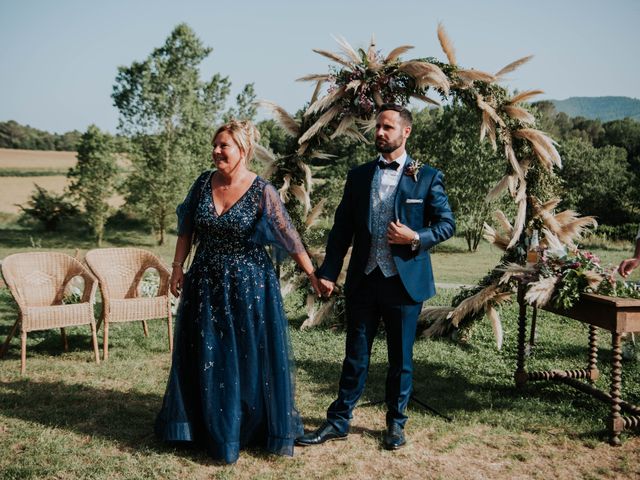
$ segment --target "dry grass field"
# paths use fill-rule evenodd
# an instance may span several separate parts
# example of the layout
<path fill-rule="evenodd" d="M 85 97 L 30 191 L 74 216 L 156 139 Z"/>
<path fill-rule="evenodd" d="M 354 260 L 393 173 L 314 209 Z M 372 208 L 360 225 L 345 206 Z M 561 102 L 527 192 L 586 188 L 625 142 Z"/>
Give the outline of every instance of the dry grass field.
<path fill-rule="evenodd" d="M 67 169 L 76 165 L 76 152 L 62 151 L 43 151 L 0 148 L 0 169 L 39 170 L 54 170 Z"/>
<path fill-rule="evenodd" d="M 7 170 L 14 172 L 36 172 L 41 173 L 49 171 L 56 173 L 52 175 L 32 176 L 0 176 L 0 212 L 16 214 L 20 211 L 16 204 L 25 204 L 35 188 L 36 183 L 51 192 L 62 193 L 68 182 L 64 175 L 60 175 L 60 171 L 66 170 L 76 165 L 76 152 L 43 151 L 0 148 L 0 171 Z"/>
<path fill-rule="evenodd" d="M 21 211 L 16 204 L 25 204 L 28 200 L 30 196 L 35 190 L 36 183 L 47 190 L 58 193 L 62 193 L 68 182 L 67 177 L 60 175 L 48 176 L 6 177 L 0 176 L 0 212 L 13 213 L 17 213 Z"/>
<path fill-rule="evenodd" d="M 24 205 L 34 191 L 37 184 L 49 191 L 59 194 L 63 192 L 68 183 L 66 176 L 59 174 L 76 165 L 76 152 L 66 151 L 43 151 L 0 148 L 0 174 L 4 170 L 6 176 L 0 175 L 0 213 L 6 213 L 15 214 L 21 212 L 17 204 Z M 112 206 L 119 207 L 125 202 L 121 196 L 115 196 L 110 202 Z M 125 157 L 118 157 L 118 165 L 125 168 L 129 165 Z M 39 174 L 34 176 L 20 174 L 28 172 L 36 172 Z M 53 175 L 46 175 L 49 171 Z"/>

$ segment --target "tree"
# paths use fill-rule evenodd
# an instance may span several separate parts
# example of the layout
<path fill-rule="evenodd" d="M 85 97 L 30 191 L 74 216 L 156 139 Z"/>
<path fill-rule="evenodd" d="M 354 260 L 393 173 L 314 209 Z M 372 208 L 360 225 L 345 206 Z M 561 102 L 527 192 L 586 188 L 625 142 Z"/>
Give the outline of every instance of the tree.
<path fill-rule="evenodd" d="M 624 149 L 618 147 L 610 146 L 595 148 L 585 141 L 578 138 L 561 143 L 559 151 L 563 159 L 563 168 L 558 172 L 564 184 L 564 194 L 563 207 L 577 210 L 580 214 L 596 216 L 601 223 L 616 225 L 632 221 L 630 208 L 632 191 L 626 163 L 626 153 Z"/>
<path fill-rule="evenodd" d="M 36 184 L 36 192 L 33 193 L 27 203 L 28 207 L 18 205 L 26 215 L 31 217 L 41 222 L 47 231 L 55 231 L 62 221 L 70 219 L 78 214 L 77 210 L 72 203 L 68 201 L 67 196 L 65 193 L 59 195 L 48 191 L 42 187 Z"/>
<path fill-rule="evenodd" d="M 494 207 L 485 201 L 489 188 L 496 184 L 505 173 L 504 159 L 492 150 L 488 142 L 479 143 L 478 125 L 481 123 L 477 112 L 455 104 L 439 110 L 427 109 L 414 113 L 414 124 L 407 148 L 411 155 L 443 171 L 445 175 L 447 193 L 456 218 L 457 230 L 464 236 L 469 251 L 475 251 L 482 237 L 484 224 Z"/>
<path fill-rule="evenodd" d="M 130 67 L 120 67 L 113 90 L 112 98 L 120 113 L 119 129 L 131 137 L 131 149 L 132 171 L 125 185 L 127 203 L 133 206 L 147 219 L 158 236 L 158 244 L 163 244 L 168 223 L 189 185 L 201 170 L 210 165 L 211 137 L 215 123 L 219 120 L 230 86 L 228 78 L 215 74 L 207 83 L 199 79 L 199 65 L 213 50 L 204 46 L 189 26 L 180 23 L 171 33 L 162 47 L 155 49 L 143 62 L 134 62 Z"/>
<path fill-rule="evenodd" d="M 104 227 L 111 211 L 108 200 L 115 192 L 115 186 L 118 171 L 113 150 L 113 141 L 109 135 L 101 132 L 95 125 L 91 125 L 82 136 L 79 144 L 77 157 L 78 161 L 75 167 L 71 168 L 67 175 L 71 182 L 69 188 L 70 194 L 78 200 L 84 211 L 84 219 L 91 229 L 99 247 L 103 241 Z"/>
<path fill-rule="evenodd" d="M 253 120 L 257 114 L 256 97 L 254 83 L 246 84 L 241 93 L 236 96 L 236 105 L 230 109 L 228 113 L 225 116 L 225 122 L 231 119 L 242 120 Z"/>
<path fill-rule="evenodd" d="M 624 148 L 627 152 L 627 159 L 631 170 L 640 180 L 640 122 L 628 118 L 608 122 L 603 125 L 604 131 L 600 141 L 596 146 L 601 146 L 610 145 Z"/>

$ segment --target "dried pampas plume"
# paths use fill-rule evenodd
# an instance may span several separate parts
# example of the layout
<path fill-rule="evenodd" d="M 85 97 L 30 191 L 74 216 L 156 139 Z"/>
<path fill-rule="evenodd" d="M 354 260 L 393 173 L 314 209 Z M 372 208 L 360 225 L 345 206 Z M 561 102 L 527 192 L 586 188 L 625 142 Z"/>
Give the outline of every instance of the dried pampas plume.
<path fill-rule="evenodd" d="M 351 71 L 352 66 L 349 62 L 349 61 L 334 53 L 328 51 L 317 49 L 313 49 L 314 52 L 326 57 L 350 69 Z"/>
<path fill-rule="evenodd" d="M 334 40 L 337 42 L 341 49 L 352 62 L 357 64 L 361 62 L 361 58 L 352 46 L 348 42 L 344 37 L 340 36 L 333 36 Z"/>
<path fill-rule="evenodd" d="M 457 65 L 454 46 L 451 40 L 446 32 L 444 27 L 442 23 L 438 23 L 437 33 L 440 44 L 444 52 L 447 57 L 449 64 L 453 65 Z"/>
<path fill-rule="evenodd" d="M 530 90 L 528 91 L 524 91 L 516 95 L 509 100 L 509 103 L 513 105 L 526 101 L 533 97 L 544 93 L 544 91 L 540 90 Z"/>
<path fill-rule="evenodd" d="M 422 333 L 421 337 L 428 338 L 441 336 L 445 334 L 450 328 L 449 316 L 454 309 L 453 307 L 426 307 L 421 313 L 419 317 L 419 322 L 431 325 Z"/>
<path fill-rule="evenodd" d="M 515 70 L 532 59 L 534 55 L 530 55 L 519 59 L 507 65 L 495 74 L 496 79 L 499 79 L 505 75 Z"/>
<path fill-rule="evenodd" d="M 485 314 L 490 320 L 496 341 L 498 351 L 501 350 L 503 342 L 503 330 L 500 317 L 497 311 L 491 304 L 487 304 L 485 308 Z"/>
<path fill-rule="evenodd" d="M 335 302 L 337 297 L 333 296 L 321 304 L 321 305 L 318 309 L 316 305 L 316 298 L 314 294 L 308 294 L 307 299 L 307 307 L 308 317 L 302 324 L 300 327 L 301 330 L 305 330 L 321 324 L 325 317 L 331 310 Z"/>
<path fill-rule="evenodd" d="M 340 111 L 341 107 L 339 105 L 335 105 L 327 110 L 299 139 L 297 143 L 302 144 L 307 141 L 315 135 L 335 117 Z"/>
<path fill-rule="evenodd" d="M 415 79 L 417 85 L 420 87 L 432 86 L 439 89 L 448 95 L 450 88 L 450 84 L 449 80 L 439 67 L 433 64 L 416 60 L 401 63 L 398 68 L 401 71 L 409 75 Z"/>
<path fill-rule="evenodd" d="M 493 83 L 496 79 L 493 75 L 488 73 L 477 70 L 470 70 L 462 69 L 457 71 L 456 70 L 456 74 L 461 81 L 463 86 L 467 87 L 471 85 L 474 81 L 479 81 L 487 83 Z"/>
<path fill-rule="evenodd" d="M 518 138 L 522 138 L 529 141 L 537 157 L 541 163 L 548 171 L 552 170 L 553 166 L 561 167 L 562 165 L 560 156 L 555 147 L 552 139 L 542 132 L 535 129 L 525 128 L 514 131 L 514 136 Z"/>
<path fill-rule="evenodd" d="M 387 56 L 384 61 L 386 62 L 384 63 L 389 63 L 394 61 L 398 59 L 400 55 L 407 52 L 409 50 L 414 48 L 413 46 L 407 45 L 402 45 L 404 46 L 397 47 L 392 50 Z"/>
<path fill-rule="evenodd" d="M 298 137 L 300 130 L 300 125 L 285 109 L 273 102 L 265 100 L 262 100 L 256 103 L 262 107 L 269 109 L 275 116 L 277 121 L 290 136 Z"/>
<path fill-rule="evenodd" d="M 311 104 L 307 110 L 304 115 L 307 116 L 324 110 L 335 101 L 345 95 L 346 90 L 346 86 L 341 86 L 341 87 L 331 92 L 325 96 Z"/>
<path fill-rule="evenodd" d="M 325 197 L 320 200 L 313 208 L 306 217 L 305 222 L 305 226 L 309 227 L 313 226 L 323 212 L 324 206 L 326 204 L 327 198 Z"/>
<path fill-rule="evenodd" d="M 449 315 L 452 324 L 457 327 L 462 319 L 470 315 L 477 313 L 485 308 L 485 305 L 497 295 L 498 291 L 498 285 L 492 284 L 481 290 L 477 293 L 463 300 Z"/>
<path fill-rule="evenodd" d="M 552 297 L 555 290 L 556 285 L 559 281 L 559 277 L 553 276 L 541 279 L 540 281 L 530 283 L 525 296 L 525 300 L 531 305 L 541 308 L 548 304 Z"/>
<path fill-rule="evenodd" d="M 526 124 L 535 124 L 535 118 L 530 112 L 520 107 L 507 105 L 503 107 L 504 112 L 510 117 L 519 121 Z"/>

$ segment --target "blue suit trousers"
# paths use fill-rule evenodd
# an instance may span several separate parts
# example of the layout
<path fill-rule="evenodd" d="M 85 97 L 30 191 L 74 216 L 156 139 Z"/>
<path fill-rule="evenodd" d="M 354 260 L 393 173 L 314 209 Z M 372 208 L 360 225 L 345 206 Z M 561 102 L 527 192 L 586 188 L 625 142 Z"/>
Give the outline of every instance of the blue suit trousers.
<path fill-rule="evenodd" d="M 381 318 L 384 324 L 386 334 L 388 357 L 385 400 L 387 407 L 387 425 L 395 423 L 403 427 L 407 420 L 405 412 L 412 390 L 413 351 L 417 322 L 422 306 L 422 302 L 415 302 L 406 291 L 399 276 L 385 277 L 378 267 L 366 277 L 346 299 L 347 332 L 346 347 L 339 387 L 338 398 L 328 407 L 327 420 L 341 433 L 348 433 L 353 410 L 364 389 L 369 367 L 372 346 Z"/>

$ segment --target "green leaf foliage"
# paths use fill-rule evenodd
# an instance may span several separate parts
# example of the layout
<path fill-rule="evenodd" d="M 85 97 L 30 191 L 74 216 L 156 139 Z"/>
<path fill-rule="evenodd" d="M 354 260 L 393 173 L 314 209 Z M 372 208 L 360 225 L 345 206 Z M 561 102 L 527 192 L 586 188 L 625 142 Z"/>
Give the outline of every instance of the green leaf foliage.
<path fill-rule="evenodd" d="M 29 199 L 26 206 L 19 205 L 26 216 L 41 222 L 46 231 L 55 231 L 62 222 L 72 218 L 78 214 L 77 210 L 74 206 L 68 199 L 66 194 L 57 194 L 48 191 L 42 187 L 36 184 L 36 190 Z"/>
<path fill-rule="evenodd" d="M 0 122 L 0 148 L 40 150 L 75 151 L 78 143 L 80 139 L 81 133 L 75 130 L 61 134 L 51 133 L 28 126 L 22 125 L 15 121 L 11 120 L 6 122 Z"/>
<path fill-rule="evenodd" d="M 450 202 L 455 214 L 458 232 L 465 237 L 469 251 L 475 251 L 482 237 L 482 226 L 496 206 L 485 202 L 485 198 L 490 188 L 494 186 L 506 172 L 504 160 L 500 152 L 494 152 L 488 142 L 480 143 L 478 126 L 481 122 L 477 112 L 457 104 L 438 109 L 425 109 L 414 113 L 414 124 L 407 148 L 411 155 L 445 172 L 446 187 Z M 503 208 L 512 208 L 509 201 Z"/>
<path fill-rule="evenodd" d="M 83 217 L 93 233 L 98 244 L 101 244 L 104 232 L 104 227 L 111 212 L 108 200 L 115 192 L 118 170 L 113 149 L 113 142 L 111 136 L 100 131 L 95 125 L 91 125 L 82 136 L 78 149 L 76 166 L 70 169 L 67 175 L 71 182 L 69 188 L 71 194 L 80 204 L 83 210 Z"/>
<path fill-rule="evenodd" d="M 578 139 L 572 139 L 562 143 L 559 150 L 563 159 L 563 168 L 558 172 L 564 184 L 563 203 L 564 207 L 576 210 L 583 215 L 593 215 L 605 223 L 615 225 L 629 222 L 632 215 L 633 205 L 637 201 L 632 197 L 633 190 L 631 186 L 629 173 L 627 169 L 626 152 L 622 148 L 610 146 L 595 148 L 585 141 Z"/>
<path fill-rule="evenodd" d="M 113 90 L 113 100 L 120 113 L 120 130 L 131 138 L 131 148 L 128 152 L 132 162 L 132 170 L 125 184 L 125 193 L 127 204 L 150 223 L 162 245 L 169 222 L 173 222 L 174 209 L 184 196 L 189 186 L 200 172 L 209 167 L 211 151 L 210 142 L 216 124 L 220 121 L 231 84 L 228 78 L 216 74 L 206 81 L 200 79 L 200 66 L 212 50 L 204 45 L 189 26 L 180 23 L 171 33 L 162 47 L 155 49 L 144 61 L 132 63 L 129 67 L 120 67 Z M 253 93 L 253 85 L 245 87 L 239 98 L 238 115 L 250 115 L 255 113 L 250 105 Z"/>

